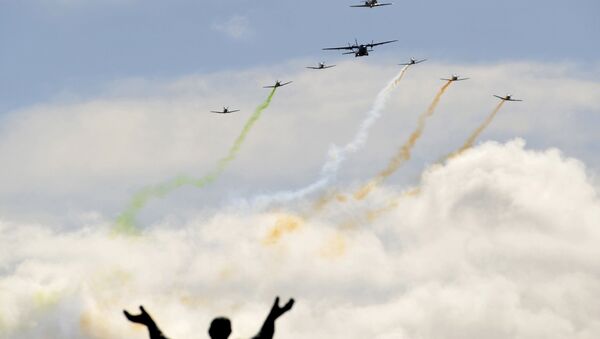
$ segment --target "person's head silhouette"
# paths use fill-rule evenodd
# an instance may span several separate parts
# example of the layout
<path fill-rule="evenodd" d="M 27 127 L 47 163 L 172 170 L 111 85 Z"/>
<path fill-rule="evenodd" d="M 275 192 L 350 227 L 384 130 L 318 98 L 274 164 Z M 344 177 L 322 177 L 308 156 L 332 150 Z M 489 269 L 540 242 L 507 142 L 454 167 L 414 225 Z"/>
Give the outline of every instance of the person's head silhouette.
<path fill-rule="evenodd" d="M 213 320 L 210 325 L 209 332 L 211 339 L 227 339 L 232 332 L 231 328 L 231 324 L 230 320 L 224 317 L 218 317 Z"/>

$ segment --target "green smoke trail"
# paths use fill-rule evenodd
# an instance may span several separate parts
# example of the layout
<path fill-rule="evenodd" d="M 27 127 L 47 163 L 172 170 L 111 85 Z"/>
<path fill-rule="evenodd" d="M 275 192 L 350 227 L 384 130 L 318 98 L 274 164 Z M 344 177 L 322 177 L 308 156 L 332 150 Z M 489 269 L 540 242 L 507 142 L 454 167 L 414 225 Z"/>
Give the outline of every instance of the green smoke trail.
<path fill-rule="evenodd" d="M 260 117 L 263 111 L 269 106 L 276 91 L 275 87 L 264 102 L 257 107 L 244 126 L 241 132 L 230 148 L 228 154 L 217 162 L 216 166 L 206 175 L 198 179 L 182 175 L 176 177 L 166 182 L 151 186 L 146 187 L 134 194 L 127 207 L 117 218 L 114 231 L 120 233 L 133 234 L 137 232 L 135 221 L 137 215 L 152 198 L 160 198 L 185 185 L 190 185 L 201 188 L 215 181 L 226 168 L 236 157 L 240 149 L 248 134 Z"/>

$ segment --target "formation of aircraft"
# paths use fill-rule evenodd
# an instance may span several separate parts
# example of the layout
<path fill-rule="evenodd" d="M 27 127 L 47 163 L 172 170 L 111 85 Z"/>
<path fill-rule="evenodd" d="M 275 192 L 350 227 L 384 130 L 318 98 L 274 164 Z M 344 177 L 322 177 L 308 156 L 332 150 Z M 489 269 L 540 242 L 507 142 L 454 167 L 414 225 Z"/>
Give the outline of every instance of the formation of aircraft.
<path fill-rule="evenodd" d="M 501 97 L 503 96 L 494 95 L 494 97 L 496 97 L 504 101 L 515 101 L 517 102 L 522 101 L 524 100 L 515 99 L 514 100 L 510 94 L 505 95 L 507 96 Z"/>
<path fill-rule="evenodd" d="M 379 3 L 378 0 L 367 0 L 363 2 L 365 3 L 364 4 L 356 5 L 352 5 L 349 7 L 356 7 L 371 8 L 385 6 L 392 5 L 392 3 Z"/>
<path fill-rule="evenodd" d="M 355 43 L 347 46 L 339 47 L 333 47 L 323 48 L 323 50 L 337 50 L 348 51 L 341 54 L 345 55 L 354 54 L 355 57 L 359 57 L 368 56 L 370 52 L 374 52 L 374 47 L 399 41 L 397 40 L 392 40 L 380 42 L 363 43 L 359 44 L 355 38 Z M 352 5 L 349 7 L 355 7 L 370 8 L 393 5 L 391 3 L 381 3 L 377 0 L 365 0 L 363 4 Z M 335 67 L 337 65 L 327 65 L 323 62 L 319 62 L 316 66 L 307 66 L 306 69 L 321 70 Z M 415 65 L 427 61 L 427 59 L 421 59 L 419 60 L 412 58 L 407 62 L 398 64 L 398 65 L 405 66 Z M 453 82 L 467 80 L 470 78 L 462 78 L 457 75 L 453 75 L 448 78 L 441 78 L 441 80 Z M 290 81 L 283 83 L 277 80 L 274 85 L 266 86 L 262 87 L 275 89 L 289 84 L 293 81 Z M 224 114 L 238 112 L 241 110 L 231 110 L 227 107 L 223 107 L 223 111 L 210 111 L 211 113 Z M 504 97 L 496 95 L 493 96 L 504 101 L 521 101 L 523 100 L 513 99 L 511 95 L 508 94 Z"/>
<path fill-rule="evenodd" d="M 413 58 L 411 58 L 409 62 L 405 63 L 398 64 L 404 66 L 405 66 L 418 64 L 426 61 L 427 59 L 416 60 Z"/>
<path fill-rule="evenodd" d="M 461 78 L 457 75 L 453 75 L 449 78 L 441 78 L 441 80 L 453 82 L 456 81 L 461 81 L 470 79 L 468 78 Z"/>
<path fill-rule="evenodd" d="M 238 112 L 241 110 L 229 110 L 229 108 L 224 106 L 222 111 L 210 111 L 211 113 L 222 114 L 226 114 Z"/>
<path fill-rule="evenodd" d="M 278 79 L 275 84 L 270 86 L 265 86 L 262 88 L 276 88 L 284 86 L 289 84 L 293 82 L 294 81 L 285 82 L 287 83 L 281 83 Z"/>
<path fill-rule="evenodd" d="M 393 43 L 399 40 L 393 40 L 381 42 L 376 43 L 372 42 L 368 44 L 359 44 L 356 39 L 354 44 L 348 44 L 348 46 L 341 47 L 337 47 L 323 48 L 323 50 L 349 50 L 350 52 L 341 53 L 345 55 L 348 54 L 353 54 L 357 57 L 368 56 L 370 52 L 374 51 L 373 47 L 386 44 Z"/>
<path fill-rule="evenodd" d="M 334 67 L 337 65 L 325 65 L 325 63 L 324 62 L 320 62 L 317 67 L 313 66 L 309 66 L 305 68 L 318 70 L 325 69 Z"/>

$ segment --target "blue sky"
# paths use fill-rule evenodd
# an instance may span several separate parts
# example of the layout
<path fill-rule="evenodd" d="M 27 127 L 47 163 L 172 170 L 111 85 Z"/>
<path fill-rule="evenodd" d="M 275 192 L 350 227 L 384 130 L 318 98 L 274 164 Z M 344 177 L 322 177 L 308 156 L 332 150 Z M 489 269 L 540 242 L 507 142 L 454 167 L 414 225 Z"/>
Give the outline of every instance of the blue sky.
<path fill-rule="evenodd" d="M 354 1 L 286 1 L 264 0 L 201 1 L 181 0 L 164 1 L 114 0 L 36 0 L 0 2 L 0 113 L 58 97 L 92 95 L 113 81 L 124 78 L 167 78 L 278 63 L 294 58 L 337 59 L 339 55 L 321 51 L 321 47 L 343 45 L 356 37 L 360 40 L 399 39 L 397 44 L 379 49 L 376 54 L 397 55 L 399 59 L 412 55 L 447 61 L 478 63 L 509 60 L 548 61 L 567 61 L 581 64 L 596 63 L 600 58 L 600 46 L 595 42 L 600 33 L 600 3 L 594 0 L 562 1 L 525 1 L 509 0 L 501 2 L 467 0 L 449 1 L 396 1 L 396 5 L 373 10 L 348 8 Z"/>

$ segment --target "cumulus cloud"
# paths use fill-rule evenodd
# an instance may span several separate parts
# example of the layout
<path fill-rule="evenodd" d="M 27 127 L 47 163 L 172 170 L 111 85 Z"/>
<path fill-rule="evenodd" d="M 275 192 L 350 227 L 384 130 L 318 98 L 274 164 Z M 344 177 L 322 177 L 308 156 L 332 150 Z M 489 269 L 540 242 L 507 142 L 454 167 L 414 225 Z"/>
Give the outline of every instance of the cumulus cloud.
<path fill-rule="evenodd" d="M 234 39 L 242 39 L 250 37 L 253 33 L 250 23 L 249 19 L 247 17 L 239 15 L 235 15 L 221 22 L 217 22 L 213 23 L 211 27 L 215 31 L 222 33 Z"/>
<path fill-rule="evenodd" d="M 200 214 L 181 225 L 158 223 L 137 238 L 111 237 L 108 224 L 97 220 L 72 231 L 53 231 L 44 225 L 0 223 L 0 335 L 9 338 L 66 337 L 96 338 L 115 337 L 145 337 L 145 333 L 127 322 L 120 312 L 125 306 L 132 309 L 142 302 L 152 311 L 164 330 L 173 338 L 202 337 L 212 317 L 224 314 L 232 317 L 235 337 L 248 337 L 257 331 L 275 294 L 297 297 L 297 307 L 278 323 L 279 336 L 289 338 L 395 338 L 430 339 L 443 337 L 462 338 L 596 338 L 600 333 L 598 298 L 600 294 L 599 240 L 600 201 L 583 162 L 563 156 L 556 148 L 542 151 L 527 150 L 522 139 L 503 143 L 487 142 L 442 165 L 431 167 L 422 174 L 420 194 L 410 196 L 389 187 L 377 190 L 369 201 L 357 203 L 344 217 L 355 220 L 351 228 L 327 214 L 303 222 L 293 231 L 282 235 L 277 244 L 262 241 L 276 221 L 287 211 L 220 213 L 208 218 Z M 360 219 L 365 211 L 396 198 L 399 206 L 370 224 Z"/>

